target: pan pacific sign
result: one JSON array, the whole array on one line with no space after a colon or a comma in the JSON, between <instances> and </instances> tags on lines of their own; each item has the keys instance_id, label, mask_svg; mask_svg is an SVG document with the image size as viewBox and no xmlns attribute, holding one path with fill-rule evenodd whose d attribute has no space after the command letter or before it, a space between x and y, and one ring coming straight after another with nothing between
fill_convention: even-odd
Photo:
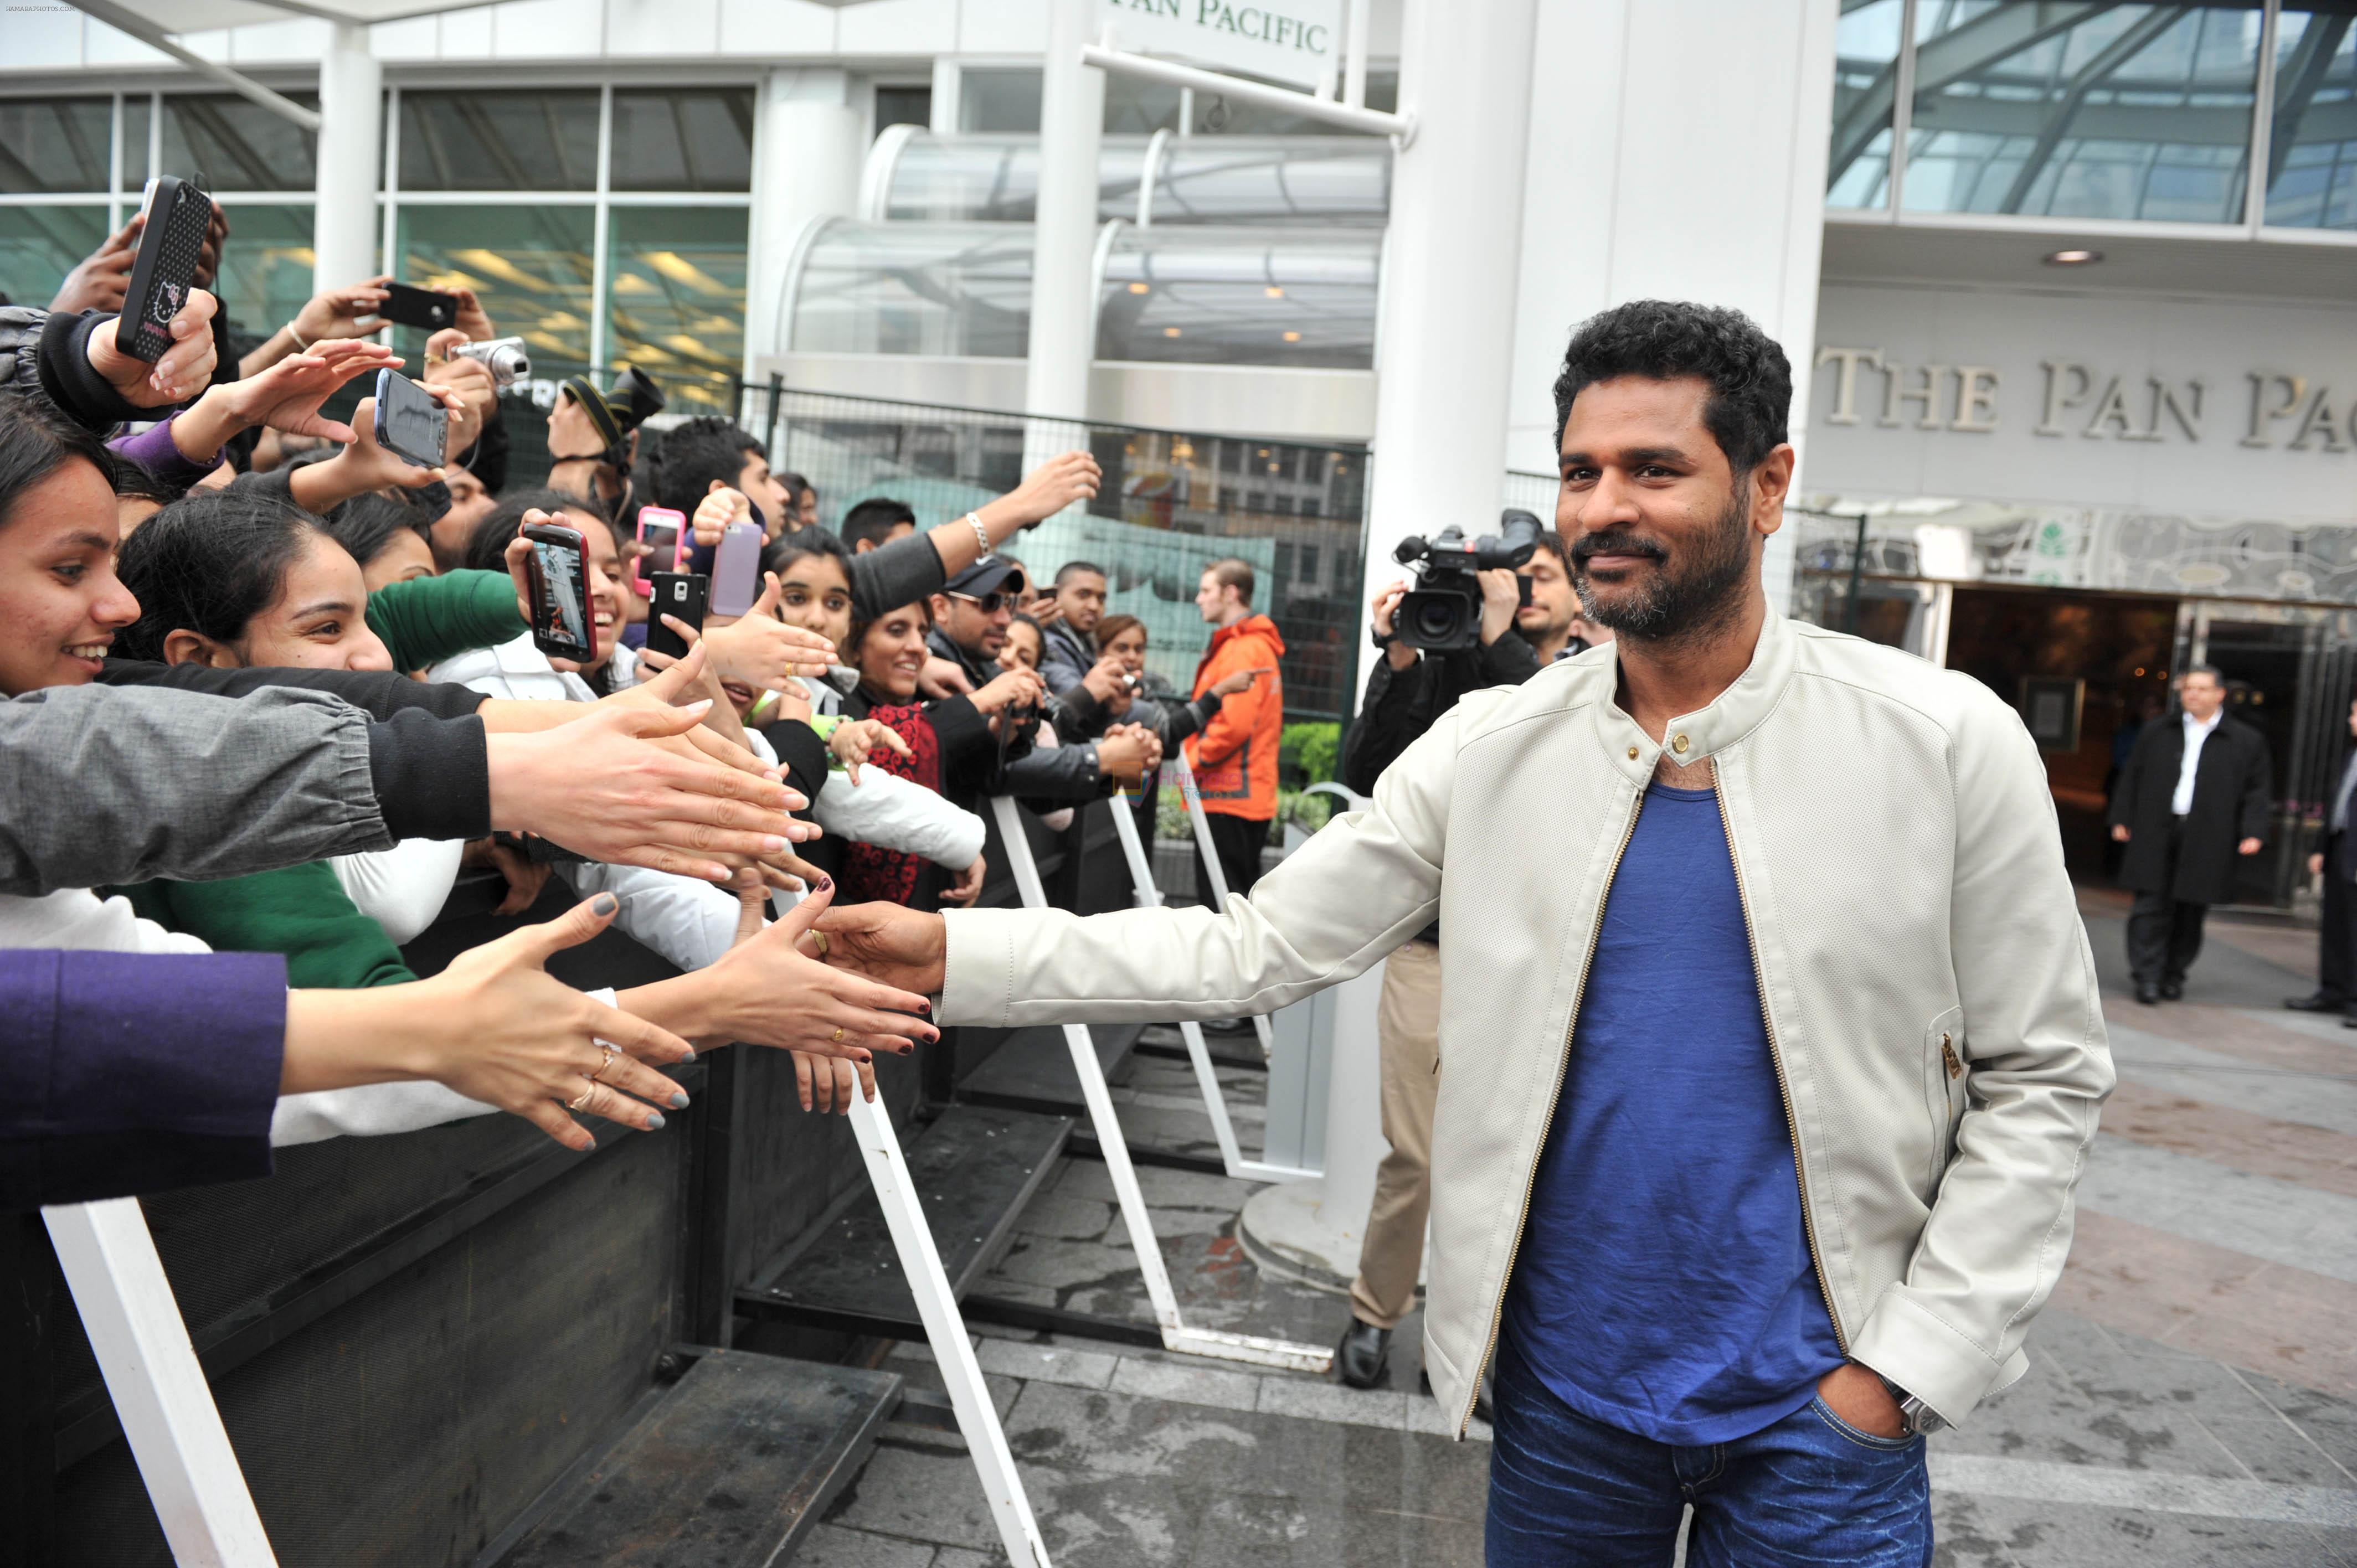
<instances>
[{"instance_id":1,"label":"pan pacific sign","mask_svg":"<svg viewBox=\"0 0 2357 1568\"><path fill-rule=\"evenodd\" d=\"M2278 368L2244 371L2222 400L2204 375L2166 376L2147 371L2116 373L2084 360L2044 357L2012 417L2028 419L2032 435L2147 443L2231 440L2246 448L2357 452L2357 399L2338 394L2330 383ZM1820 348L1814 364L1829 373L1833 392L1824 424L1995 435L2006 416L2007 373L1996 366L1903 361L1879 348L1828 345Z\"/></svg>"},{"instance_id":2,"label":"pan pacific sign","mask_svg":"<svg viewBox=\"0 0 2357 1568\"><path fill-rule=\"evenodd\" d=\"M1313 88L1330 73L1339 78L1342 28L1342 0L1276 0L1265 4L1223 0L1101 0L1100 17L1117 47L1220 69L1233 70L1271 81Z\"/></svg>"}]
</instances>

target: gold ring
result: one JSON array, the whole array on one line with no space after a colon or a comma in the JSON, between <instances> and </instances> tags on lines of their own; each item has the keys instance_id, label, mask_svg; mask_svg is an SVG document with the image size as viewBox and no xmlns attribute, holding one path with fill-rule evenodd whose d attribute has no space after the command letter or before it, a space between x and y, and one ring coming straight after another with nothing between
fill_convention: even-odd
<instances>
[{"instance_id":1,"label":"gold ring","mask_svg":"<svg viewBox=\"0 0 2357 1568\"><path fill-rule=\"evenodd\" d=\"M818 955L823 961L828 957L830 950L830 942L828 933L821 930L813 930L811 934Z\"/></svg>"},{"instance_id":2,"label":"gold ring","mask_svg":"<svg viewBox=\"0 0 2357 1568\"><path fill-rule=\"evenodd\" d=\"M582 1093L574 1100L565 1103L565 1108L569 1111L579 1112L585 1109L594 1095L597 1085L594 1080L588 1080Z\"/></svg>"},{"instance_id":3,"label":"gold ring","mask_svg":"<svg viewBox=\"0 0 2357 1568\"><path fill-rule=\"evenodd\" d=\"M598 1068L587 1075L592 1082L601 1081L603 1072L608 1069L618 1053L616 1047L608 1042L599 1041L604 1054Z\"/></svg>"},{"instance_id":4,"label":"gold ring","mask_svg":"<svg viewBox=\"0 0 2357 1568\"><path fill-rule=\"evenodd\" d=\"M845 1029L844 1026L837 1026L830 1037L829 1044L839 1044L845 1036Z\"/></svg>"}]
</instances>

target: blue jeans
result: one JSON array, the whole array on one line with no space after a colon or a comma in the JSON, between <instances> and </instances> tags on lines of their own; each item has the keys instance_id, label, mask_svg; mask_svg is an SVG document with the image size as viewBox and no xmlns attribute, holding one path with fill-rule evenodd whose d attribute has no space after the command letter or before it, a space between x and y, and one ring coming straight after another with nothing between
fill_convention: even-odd
<instances>
[{"instance_id":1,"label":"blue jeans","mask_svg":"<svg viewBox=\"0 0 2357 1568\"><path fill-rule=\"evenodd\" d=\"M1841 1422L1819 1399L1758 1433L1731 1443L1693 1446L1664 1444L1593 1422L1566 1406L1523 1365L1501 1335L1493 1397L1496 1416L1486 1533L1486 1568L1669 1568L1684 1504L1695 1509L1685 1559L1688 1568L1787 1568L1838 1564L1845 1568L1928 1568L1933 1545L1923 1440L1894 1440L1865 1434Z\"/></svg>"}]
</instances>

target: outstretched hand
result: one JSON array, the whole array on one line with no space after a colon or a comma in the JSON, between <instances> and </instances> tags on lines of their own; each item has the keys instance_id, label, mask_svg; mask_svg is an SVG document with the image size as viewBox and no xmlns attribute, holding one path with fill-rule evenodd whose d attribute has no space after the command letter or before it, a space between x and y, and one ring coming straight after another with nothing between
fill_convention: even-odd
<instances>
[{"instance_id":1,"label":"outstretched hand","mask_svg":"<svg viewBox=\"0 0 2357 1568\"><path fill-rule=\"evenodd\" d=\"M942 989L945 962L946 925L940 915L920 913L892 903L872 902L840 909L825 908L812 922L802 950L817 957L823 951L826 963L909 992L931 994Z\"/></svg>"},{"instance_id":2,"label":"outstretched hand","mask_svg":"<svg viewBox=\"0 0 2357 1568\"><path fill-rule=\"evenodd\" d=\"M863 1061L876 1049L908 1055L917 1043L937 1041L940 1031L923 1018L931 1010L925 998L818 961L808 944L813 925L830 907L834 886L822 876L804 898L779 920L728 950L700 974L708 985L718 1027L735 1040Z\"/></svg>"}]
</instances>

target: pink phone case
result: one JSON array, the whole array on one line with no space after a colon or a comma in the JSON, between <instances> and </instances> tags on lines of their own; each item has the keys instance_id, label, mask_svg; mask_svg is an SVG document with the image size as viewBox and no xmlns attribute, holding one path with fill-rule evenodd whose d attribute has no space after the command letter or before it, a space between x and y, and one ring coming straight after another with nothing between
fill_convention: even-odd
<instances>
[{"instance_id":1,"label":"pink phone case","mask_svg":"<svg viewBox=\"0 0 2357 1568\"><path fill-rule=\"evenodd\" d=\"M654 573L684 573L692 537L686 516L674 510L649 506L640 509L635 536L643 545L651 524L670 527L674 541L669 553L651 553L639 557L633 568L640 597L651 598L653 587L651 577Z\"/></svg>"},{"instance_id":2,"label":"pink phone case","mask_svg":"<svg viewBox=\"0 0 2357 1568\"><path fill-rule=\"evenodd\" d=\"M759 592L759 561L763 540L762 529L757 524L747 522L728 525L717 548L711 575L709 614L740 617L749 611Z\"/></svg>"}]
</instances>

